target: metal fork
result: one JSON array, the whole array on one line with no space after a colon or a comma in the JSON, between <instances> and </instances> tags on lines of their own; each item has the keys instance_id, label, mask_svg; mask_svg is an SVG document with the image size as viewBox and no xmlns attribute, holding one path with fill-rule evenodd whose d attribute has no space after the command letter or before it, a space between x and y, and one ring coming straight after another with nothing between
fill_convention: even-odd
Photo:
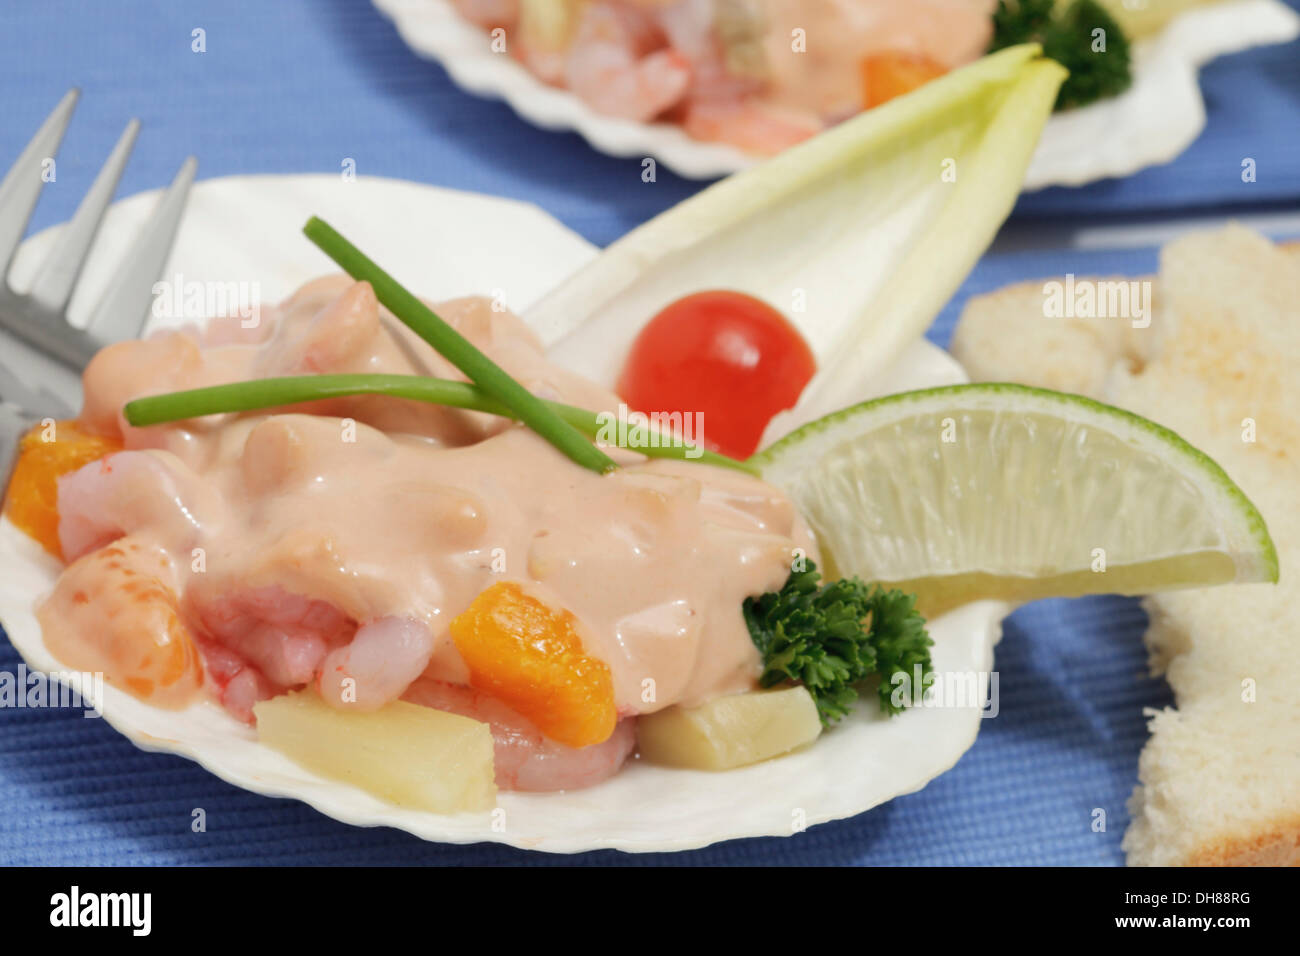
<instances>
[{"instance_id":1,"label":"metal fork","mask_svg":"<svg viewBox=\"0 0 1300 956\"><path fill-rule=\"evenodd\" d=\"M44 184L47 161L54 159L79 97L79 89L70 90L44 122L0 183L0 499L11 472L19 435L42 417L68 417L81 402L80 373L98 349L111 342L138 336L149 315L154 289L170 254L197 164L194 157L187 158L114 272L114 277L100 296L84 329L69 323L67 308L102 221L132 151L140 124L137 118L129 122L71 220L63 228L27 293L16 293L8 280L13 261Z\"/></svg>"}]
</instances>

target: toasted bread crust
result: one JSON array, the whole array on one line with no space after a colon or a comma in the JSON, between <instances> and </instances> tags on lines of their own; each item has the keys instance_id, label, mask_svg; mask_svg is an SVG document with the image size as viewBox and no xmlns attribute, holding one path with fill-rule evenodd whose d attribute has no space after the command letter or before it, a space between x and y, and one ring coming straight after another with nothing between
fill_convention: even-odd
<instances>
[{"instance_id":1,"label":"toasted bread crust","mask_svg":"<svg viewBox=\"0 0 1300 956\"><path fill-rule=\"evenodd\" d=\"M1124 340L1103 322L1080 320L1043 324L1040 283L1022 282L968 302L951 347L976 380L1011 380L1074 389L1151 417L1185 435L1221 462L1267 512L1284 567L1296 567L1300 532L1293 500L1300 478L1295 450L1300 442L1299 379L1289 373L1299 352L1300 241L1277 245L1232 224L1214 234L1191 235L1174 241L1162 252L1160 276L1154 278L1151 330ZM1155 712L1129 808L1133 819L1122 845L1130 865L1234 866L1300 866L1300 766L1292 759L1300 714L1291 691L1300 665L1295 641L1274 645L1257 638L1263 633L1295 638L1295 580L1284 572L1282 583L1268 592L1229 589L1211 596L1198 591L1147 598L1151 622L1146 638L1154 671L1167 671L1178 707ZM1224 676L1234 662L1272 687L1248 720L1222 703L1235 700L1237 690ZM1246 421L1260 428L1244 438Z\"/></svg>"},{"instance_id":2,"label":"toasted bread crust","mask_svg":"<svg viewBox=\"0 0 1300 956\"><path fill-rule=\"evenodd\" d=\"M1277 820L1273 825L1261 828L1253 832L1215 837L1202 842L1186 864L1190 866L1300 866L1300 813L1291 817Z\"/></svg>"}]
</instances>

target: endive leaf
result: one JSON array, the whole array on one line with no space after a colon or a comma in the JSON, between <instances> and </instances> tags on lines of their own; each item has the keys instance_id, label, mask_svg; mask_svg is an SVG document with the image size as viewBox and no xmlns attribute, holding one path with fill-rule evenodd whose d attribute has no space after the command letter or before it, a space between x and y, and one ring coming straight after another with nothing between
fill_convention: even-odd
<instances>
[{"instance_id":1,"label":"endive leaf","mask_svg":"<svg viewBox=\"0 0 1300 956\"><path fill-rule=\"evenodd\" d=\"M729 288L755 295L784 312L799 326L818 358L820 369L795 410L772 424L781 431L862 398L864 385L923 332L987 246L1014 203L1025 169L1066 72L1031 44L1002 50L847 122L756 167L719 182L628 234L529 310L528 317L559 362L610 385L634 336L661 308L683 295L706 289Z\"/></svg>"}]
</instances>

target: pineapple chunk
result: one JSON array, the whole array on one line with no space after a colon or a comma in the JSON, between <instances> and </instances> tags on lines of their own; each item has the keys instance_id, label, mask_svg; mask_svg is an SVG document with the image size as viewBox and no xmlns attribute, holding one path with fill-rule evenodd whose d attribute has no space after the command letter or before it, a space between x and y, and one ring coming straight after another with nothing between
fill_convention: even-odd
<instances>
[{"instance_id":1,"label":"pineapple chunk","mask_svg":"<svg viewBox=\"0 0 1300 956\"><path fill-rule=\"evenodd\" d=\"M772 758L817 739L822 729L815 704L805 688L798 686L719 697L693 709L675 706L639 718L637 723L640 754L650 762L694 769L725 770Z\"/></svg>"},{"instance_id":2,"label":"pineapple chunk","mask_svg":"<svg viewBox=\"0 0 1300 956\"><path fill-rule=\"evenodd\" d=\"M495 804L493 741L489 726L477 720L398 700L372 713L339 711L326 705L314 691L307 690L271 698L253 706L260 740L305 767L326 777L352 784L398 806L443 813L487 810Z\"/></svg>"}]
</instances>

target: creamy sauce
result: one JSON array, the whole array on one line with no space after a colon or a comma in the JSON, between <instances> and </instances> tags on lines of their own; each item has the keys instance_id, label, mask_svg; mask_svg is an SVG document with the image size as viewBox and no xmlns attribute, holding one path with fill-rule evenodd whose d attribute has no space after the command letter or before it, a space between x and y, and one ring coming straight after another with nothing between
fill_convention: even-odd
<instances>
[{"instance_id":1,"label":"creamy sauce","mask_svg":"<svg viewBox=\"0 0 1300 956\"><path fill-rule=\"evenodd\" d=\"M421 373L463 378L426 345L379 308L369 287L338 277L310 283L250 331L234 320L107 347L85 372L85 423L123 436L127 451L60 479L60 531L68 557L88 554L66 571L39 613L48 645L70 667L93 662L111 682L130 687L135 651L115 653L112 634L157 631L168 616L145 604L116 600L108 635L85 598L110 588L121 567L93 556L123 533L150 567L205 655L208 686L245 718L247 699L234 699L233 686L255 699L304 682L327 652L347 645L360 626L389 617L425 622L434 637L423 676L462 685L468 676L449 635L448 623L484 589L502 580L517 581L539 599L578 618L585 651L610 665L620 715L640 713L753 688L761 665L741 616L743 599L781 587L796 547L815 554L806 527L781 491L739 472L689 462L647 461L627 451L612 452L624 466L604 478L575 465L532 432L498 418L397 399L363 396L293 407L280 413L224 416L138 429L119 418L123 403L143 395L266 376L323 372ZM595 409L615 408L617 396L548 362L536 338L518 319L478 298L442 303L438 312L536 394ZM177 707L188 698L177 690L158 702Z\"/></svg>"},{"instance_id":2,"label":"creamy sauce","mask_svg":"<svg viewBox=\"0 0 1300 956\"><path fill-rule=\"evenodd\" d=\"M951 70L980 57L992 36L991 17L997 0L768 0L762 5L768 24L764 44L769 71L767 97L778 104L811 110L831 122L849 117L862 109L861 63L866 57L890 51L922 55ZM795 30L802 30L806 41L804 53L791 49Z\"/></svg>"}]
</instances>

